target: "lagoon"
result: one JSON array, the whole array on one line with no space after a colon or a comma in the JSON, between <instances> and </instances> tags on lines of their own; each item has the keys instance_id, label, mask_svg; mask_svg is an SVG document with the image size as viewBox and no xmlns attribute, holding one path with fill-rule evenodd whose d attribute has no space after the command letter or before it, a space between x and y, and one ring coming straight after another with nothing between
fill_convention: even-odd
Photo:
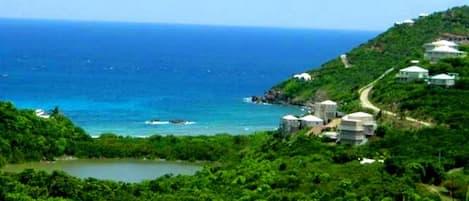
<instances>
[{"instance_id":1,"label":"lagoon","mask_svg":"<svg viewBox=\"0 0 469 201\"><path fill-rule=\"evenodd\" d=\"M92 178L111 180L126 182L140 182L144 180L149 180L158 178L167 174L180 175L192 175L202 169L202 164L196 163L174 162L149 160L127 159L79 159L77 160L65 160L50 162L36 162L20 164L10 164L5 166L2 170L12 172L20 172L26 169L32 169L43 170L49 172L56 170L62 170L73 176L83 178L94 177Z\"/></svg>"}]
</instances>

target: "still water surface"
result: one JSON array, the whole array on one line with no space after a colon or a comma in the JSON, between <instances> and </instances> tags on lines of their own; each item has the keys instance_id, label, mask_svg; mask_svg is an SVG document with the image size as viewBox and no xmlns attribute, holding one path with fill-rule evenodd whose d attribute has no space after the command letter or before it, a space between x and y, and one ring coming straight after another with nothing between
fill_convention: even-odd
<instances>
[{"instance_id":1,"label":"still water surface","mask_svg":"<svg viewBox=\"0 0 469 201\"><path fill-rule=\"evenodd\" d=\"M21 164L7 165L2 169L6 171L17 172L30 168L42 170L49 172L56 170L61 170L66 172L71 175L81 178L93 177L99 179L104 179L127 182L138 182L157 178L166 174L181 175L192 175L203 168L201 164L175 162L144 160L128 159L79 159L81 160L58 161L49 163L43 162L37 162Z\"/></svg>"}]
</instances>

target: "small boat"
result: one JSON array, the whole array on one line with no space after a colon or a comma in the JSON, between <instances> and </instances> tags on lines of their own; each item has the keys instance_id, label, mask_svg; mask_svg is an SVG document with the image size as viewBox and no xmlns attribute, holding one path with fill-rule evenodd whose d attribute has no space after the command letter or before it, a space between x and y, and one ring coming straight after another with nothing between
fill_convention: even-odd
<instances>
[{"instance_id":1,"label":"small boat","mask_svg":"<svg viewBox=\"0 0 469 201\"><path fill-rule=\"evenodd\" d=\"M187 124L187 121L183 120L170 120L169 122L172 124Z\"/></svg>"},{"instance_id":2,"label":"small boat","mask_svg":"<svg viewBox=\"0 0 469 201\"><path fill-rule=\"evenodd\" d=\"M156 119L155 120L145 121L145 124L156 125L170 124L169 123L168 121L163 121Z\"/></svg>"}]
</instances>

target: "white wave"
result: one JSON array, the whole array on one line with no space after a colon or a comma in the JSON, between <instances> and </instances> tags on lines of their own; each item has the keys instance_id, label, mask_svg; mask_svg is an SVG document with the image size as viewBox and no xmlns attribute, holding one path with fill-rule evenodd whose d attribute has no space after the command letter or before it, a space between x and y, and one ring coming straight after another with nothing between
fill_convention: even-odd
<instances>
[{"instance_id":1,"label":"white wave","mask_svg":"<svg viewBox=\"0 0 469 201\"><path fill-rule=\"evenodd\" d=\"M185 125L191 125L196 124L196 122L188 121L183 124Z\"/></svg>"},{"instance_id":2,"label":"white wave","mask_svg":"<svg viewBox=\"0 0 469 201\"><path fill-rule=\"evenodd\" d=\"M253 103L252 98L253 97L245 97L244 99L243 97L243 102L248 103Z\"/></svg>"},{"instance_id":3,"label":"white wave","mask_svg":"<svg viewBox=\"0 0 469 201\"><path fill-rule=\"evenodd\" d=\"M252 101L252 97L245 97L244 99L243 97L243 102L248 103L253 103L263 105L271 105L273 104L262 102L256 102Z\"/></svg>"},{"instance_id":4,"label":"white wave","mask_svg":"<svg viewBox=\"0 0 469 201\"><path fill-rule=\"evenodd\" d=\"M154 125L161 125L170 124L170 122L168 121L145 121L145 124Z\"/></svg>"}]
</instances>

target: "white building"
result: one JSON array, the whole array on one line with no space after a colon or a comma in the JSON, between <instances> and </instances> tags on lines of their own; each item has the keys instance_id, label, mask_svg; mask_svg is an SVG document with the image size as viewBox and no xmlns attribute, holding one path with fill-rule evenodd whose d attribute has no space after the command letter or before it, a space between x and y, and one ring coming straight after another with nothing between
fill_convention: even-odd
<instances>
[{"instance_id":1,"label":"white building","mask_svg":"<svg viewBox=\"0 0 469 201\"><path fill-rule=\"evenodd\" d=\"M371 164L376 162L383 163L384 163L384 160L380 159L380 160L371 159L367 158L362 158L364 159L359 159L360 163L360 164L364 165L362 164Z\"/></svg>"},{"instance_id":2,"label":"white building","mask_svg":"<svg viewBox=\"0 0 469 201\"><path fill-rule=\"evenodd\" d=\"M462 57L466 54L464 53L466 52L460 51L452 47L446 46L439 46L425 52L425 53L424 57L432 62L436 62L440 60L440 59L454 57Z\"/></svg>"},{"instance_id":3,"label":"white building","mask_svg":"<svg viewBox=\"0 0 469 201\"><path fill-rule=\"evenodd\" d=\"M292 133L293 133L299 130L300 128L300 122L298 118L292 115L287 115L283 117L282 118L280 128L281 135L282 137L286 137Z\"/></svg>"},{"instance_id":4,"label":"white building","mask_svg":"<svg viewBox=\"0 0 469 201\"><path fill-rule=\"evenodd\" d=\"M308 73L302 73L300 74L295 74L293 77L297 79L302 80L308 81L312 80L311 74L310 76Z\"/></svg>"},{"instance_id":5,"label":"white building","mask_svg":"<svg viewBox=\"0 0 469 201\"><path fill-rule=\"evenodd\" d=\"M455 83L455 76L453 76L446 74L440 74L438 75L432 76L429 81L430 84L433 85L437 85L449 87L449 86L453 86Z\"/></svg>"},{"instance_id":6,"label":"white building","mask_svg":"<svg viewBox=\"0 0 469 201\"><path fill-rule=\"evenodd\" d=\"M40 109L36 109L35 111L35 115L38 117L43 118L50 118L50 114L49 116L44 110Z\"/></svg>"},{"instance_id":7,"label":"white building","mask_svg":"<svg viewBox=\"0 0 469 201\"><path fill-rule=\"evenodd\" d=\"M406 24L411 25L415 23L414 20L410 19L407 19L403 21L402 24Z\"/></svg>"},{"instance_id":8,"label":"white building","mask_svg":"<svg viewBox=\"0 0 469 201\"><path fill-rule=\"evenodd\" d=\"M401 21L397 21L394 23L396 26L403 25L413 25L415 23L414 20L410 19L406 19L408 20Z\"/></svg>"},{"instance_id":9,"label":"white building","mask_svg":"<svg viewBox=\"0 0 469 201\"><path fill-rule=\"evenodd\" d=\"M313 127L318 126L322 126L324 125L324 121L322 119L312 115L308 115L303 117L302 117L298 120L300 120L300 127L303 128Z\"/></svg>"},{"instance_id":10,"label":"white building","mask_svg":"<svg viewBox=\"0 0 469 201\"><path fill-rule=\"evenodd\" d=\"M349 60L346 54L342 54L341 56L340 54L340 58L345 67L345 68L349 68L353 66L351 65Z\"/></svg>"},{"instance_id":11,"label":"white building","mask_svg":"<svg viewBox=\"0 0 469 201\"><path fill-rule=\"evenodd\" d=\"M427 79L429 76L429 72L427 69L417 66L411 66L400 70L398 75L397 77L399 81L404 82L413 81L411 80Z\"/></svg>"},{"instance_id":12,"label":"white building","mask_svg":"<svg viewBox=\"0 0 469 201\"><path fill-rule=\"evenodd\" d=\"M373 118L373 115L366 113L362 112L353 113L345 116L341 119L339 127L339 141L343 144L351 144L356 145L365 143L367 141L367 137L374 135L374 131L376 130L377 125Z\"/></svg>"},{"instance_id":13,"label":"white building","mask_svg":"<svg viewBox=\"0 0 469 201\"><path fill-rule=\"evenodd\" d=\"M457 48L459 45L456 43L451 41L445 40L440 40L430 43L428 43L424 44L425 51L429 51L435 48L445 46L453 48Z\"/></svg>"},{"instance_id":14,"label":"white building","mask_svg":"<svg viewBox=\"0 0 469 201\"><path fill-rule=\"evenodd\" d=\"M329 121L335 119L337 115L337 103L333 101L329 100L326 100L326 101L315 103L314 108L314 115L324 120L324 123L329 123Z\"/></svg>"}]
</instances>

